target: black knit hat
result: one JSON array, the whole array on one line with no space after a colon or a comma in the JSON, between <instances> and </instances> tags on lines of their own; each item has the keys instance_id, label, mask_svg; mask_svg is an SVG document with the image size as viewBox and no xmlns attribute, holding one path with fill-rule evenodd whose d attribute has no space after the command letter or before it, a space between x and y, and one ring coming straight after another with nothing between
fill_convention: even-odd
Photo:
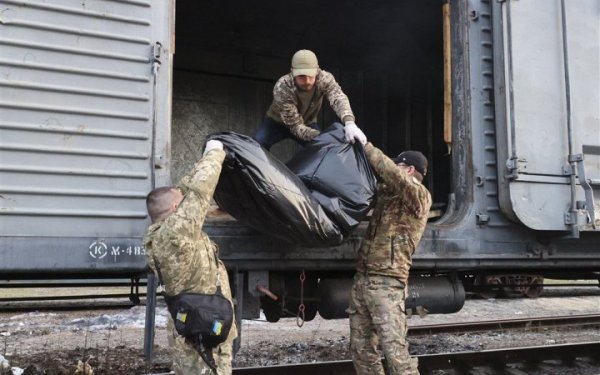
<instances>
[{"instance_id":1,"label":"black knit hat","mask_svg":"<svg viewBox=\"0 0 600 375\"><path fill-rule=\"evenodd\" d=\"M427 159L421 152L417 151L409 150L411 151L405 151L401 153L396 157L392 159L396 164L403 163L407 165L412 165L417 171L421 173L421 175L425 176L427 172L428 163Z\"/></svg>"}]
</instances>

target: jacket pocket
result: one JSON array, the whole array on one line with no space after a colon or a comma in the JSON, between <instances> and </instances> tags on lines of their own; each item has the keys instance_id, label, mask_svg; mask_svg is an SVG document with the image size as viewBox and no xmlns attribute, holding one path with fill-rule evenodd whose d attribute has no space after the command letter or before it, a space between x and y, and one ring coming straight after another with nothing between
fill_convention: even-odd
<instances>
[{"instance_id":1,"label":"jacket pocket","mask_svg":"<svg viewBox=\"0 0 600 375\"><path fill-rule=\"evenodd\" d=\"M391 246L391 255L392 265L395 262L400 262L405 259L410 259L411 254L410 252L411 244L411 240L407 234L399 234L392 237Z\"/></svg>"}]
</instances>

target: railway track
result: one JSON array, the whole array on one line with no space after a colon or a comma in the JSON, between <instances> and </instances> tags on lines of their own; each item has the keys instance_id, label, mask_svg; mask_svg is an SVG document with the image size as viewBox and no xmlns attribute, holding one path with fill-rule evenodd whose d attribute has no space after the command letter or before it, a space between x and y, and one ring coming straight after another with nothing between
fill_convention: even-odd
<instances>
[{"instance_id":1,"label":"railway track","mask_svg":"<svg viewBox=\"0 0 600 375\"><path fill-rule=\"evenodd\" d=\"M581 343L507 348L491 350L465 351L418 355L420 374L498 374L525 375L533 373L542 374L565 374L566 370L576 368L583 369L590 368L592 372L574 372L580 374L600 374L600 342L587 342ZM416 326L409 327L409 336L432 335L445 333L458 334L470 332L524 330L572 327L584 327L591 328L600 327L600 314L584 314L580 315L497 320ZM355 374L351 360L333 361L261 367L236 368L232 371L234 375L309 374L314 375ZM165 373L160 375L173 374Z\"/></svg>"},{"instance_id":2,"label":"railway track","mask_svg":"<svg viewBox=\"0 0 600 375\"><path fill-rule=\"evenodd\" d=\"M549 370L550 366L554 366L557 374L564 367L583 366L587 363L591 366L600 365L600 342L546 346L526 347L491 350L449 353L431 354L417 356L419 360L419 371L423 374L429 374L437 370L444 370L459 374L469 374L474 373L483 374L487 373L521 375L529 374L533 370ZM346 374L355 374L351 360L342 361L276 366L257 368L242 368L234 369L233 374L238 375L272 375L279 374L294 375L309 374L313 375Z\"/></svg>"},{"instance_id":3,"label":"railway track","mask_svg":"<svg viewBox=\"0 0 600 375\"><path fill-rule=\"evenodd\" d=\"M554 375L577 374L600 374L600 354L599 342L582 344L545 346L533 348L513 348L497 350L480 350L472 352L426 354L419 355L422 374L510 374L514 375L531 374L550 374ZM435 342L435 337L440 334L461 335L468 332L491 332L515 330L522 332L538 332L541 338L551 332L552 337L558 337L567 332L597 331L600 326L600 313L576 315L496 320L413 326L408 331L410 336L432 337ZM311 375L328 374L353 374L351 361L336 361L334 362L316 363L269 367L251 367L235 369L234 374L302 374L311 373ZM562 372L571 365L596 367L596 372ZM168 363L159 362L154 371L160 371L169 367ZM347 352L337 357L329 355L325 358L346 358ZM436 346L438 351L445 351L448 346ZM421 353L432 353L431 349L419 351ZM582 340L577 336L571 336L573 341ZM529 372L531 368L535 369L542 368L536 372ZM590 340L598 335L590 335ZM296 357L296 361L305 356ZM473 346L466 346L468 351ZM559 331L566 326L567 330ZM512 334L504 334L508 338ZM552 370L544 370L545 366ZM145 372L151 368L146 367Z\"/></svg>"},{"instance_id":4,"label":"railway track","mask_svg":"<svg viewBox=\"0 0 600 375\"><path fill-rule=\"evenodd\" d=\"M493 331L503 331L521 329L554 328L573 326L587 327L600 326L600 313L596 314L588 314L561 316L524 318L518 319L508 319L484 321L463 322L447 324L423 325L409 327L408 336L418 336L445 333L458 333Z\"/></svg>"},{"instance_id":5,"label":"railway track","mask_svg":"<svg viewBox=\"0 0 600 375\"><path fill-rule=\"evenodd\" d=\"M76 280L0 280L0 312L40 310L82 310L127 308L139 304L146 295L146 279L132 279L92 279Z\"/></svg>"},{"instance_id":6,"label":"railway track","mask_svg":"<svg viewBox=\"0 0 600 375\"><path fill-rule=\"evenodd\" d=\"M573 372L579 374L600 374L600 342L590 342L587 343L564 344L548 346L518 347L490 350L467 351L418 355L420 374L500 374L523 375L534 373L563 375L573 368L594 368L593 372ZM600 314L583 314L579 315L526 318L415 326L409 328L409 336L435 335L444 333L457 334L472 332L523 330L554 329L569 327L581 327L593 329L600 326ZM275 374L309 374L313 375L332 374L354 374L352 362L348 360L267 367L235 368L233 374L245 375L262 374L266 375Z\"/></svg>"},{"instance_id":7,"label":"railway track","mask_svg":"<svg viewBox=\"0 0 600 375\"><path fill-rule=\"evenodd\" d=\"M140 297L145 297L145 294L137 295L133 297L131 294L107 294L100 297L96 295L60 296L53 296L34 298L0 298L0 312L16 312L39 311L59 311L98 310L121 309L126 309L140 304Z\"/></svg>"},{"instance_id":8,"label":"railway track","mask_svg":"<svg viewBox=\"0 0 600 375\"><path fill-rule=\"evenodd\" d=\"M422 375L434 373L436 371L443 371L447 374L499 374L526 375L533 372L555 374L559 374L568 369L579 368L582 374L586 373L584 369L600 369L600 342L567 344L547 346L523 347L492 350L430 354L416 356L419 360L419 370ZM337 361L258 367L237 368L233 370L233 375L302 375L309 374L314 375L355 374L351 360ZM151 374L147 375L167 375L172 373Z\"/></svg>"}]
</instances>

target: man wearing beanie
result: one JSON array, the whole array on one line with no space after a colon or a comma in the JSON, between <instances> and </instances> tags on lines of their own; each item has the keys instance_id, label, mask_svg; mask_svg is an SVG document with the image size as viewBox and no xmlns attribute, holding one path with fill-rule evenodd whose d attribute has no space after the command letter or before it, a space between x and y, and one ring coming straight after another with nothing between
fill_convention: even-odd
<instances>
[{"instance_id":1,"label":"man wearing beanie","mask_svg":"<svg viewBox=\"0 0 600 375\"><path fill-rule=\"evenodd\" d=\"M406 337L405 296L409 271L412 264L412 256L424 232L432 200L429 191L422 185L422 181L427 172L428 161L423 154L417 151L405 151L393 159L388 158L383 152L368 142L365 149L369 162L379 178L375 207L364 239L357 255L357 266L349 309L351 334L350 343L353 362L357 375L384 375L384 370L376 346L378 341L387 362L390 375L419 375L417 359L410 357Z\"/></svg>"},{"instance_id":2,"label":"man wearing beanie","mask_svg":"<svg viewBox=\"0 0 600 375\"><path fill-rule=\"evenodd\" d=\"M292 56L291 72L280 78L276 83L273 90L273 101L255 135L254 139L268 150L275 144L287 138L292 138L301 143L309 141L319 134L321 129L317 123L317 117L322 107L323 97L327 98L333 110L345 125L345 139L353 143L356 139L364 145L367 141L364 133L358 128L348 99L339 86L332 74L319 68L317 57L311 50L299 50Z\"/></svg>"}]
</instances>

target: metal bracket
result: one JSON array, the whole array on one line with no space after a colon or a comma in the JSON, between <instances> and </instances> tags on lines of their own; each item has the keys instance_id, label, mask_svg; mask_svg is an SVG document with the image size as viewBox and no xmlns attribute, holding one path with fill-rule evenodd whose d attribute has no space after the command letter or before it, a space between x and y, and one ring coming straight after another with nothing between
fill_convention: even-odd
<instances>
[{"instance_id":1,"label":"metal bracket","mask_svg":"<svg viewBox=\"0 0 600 375\"><path fill-rule=\"evenodd\" d=\"M161 53L161 49L162 45L160 42L156 42L153 47L153 57L154 61L160 61Z\"/></svg>"},{"instance_id":2,"label":"metal bracket","mask_svg":"<svg viewBox=\"0 0 600 375\"><path fill-rule=\"evenodd\" d=\"M480 214L476 214L476 221L477 225L483 225L487 224L490 220L490 216L489 215L478 213Z\"/></svg>"},{"instance_id":3,"label":"metal bracket","mask_svg":"<svg viewBox=\"0 0 600 375\"><path fill-rule=\"evenodd\" d=\"M583 154L575 154L573 155L569 155L568 158L569 163L578 162L582 162L584 159Z\"/></svg>"},{"instance_id":4,"label":"metal bracket","mask_svg":"<svg viewBox=\"0 0 600 375\"><path fill-rule=\"evenodd\" d=\"M153 74L156 75L158 74L158 70L161 64L160 57L161 57L161 53L162 45L160 42L156 42L153 46L152 53L152 66Z\"/></svg>"},{"instance_id":5,"label":"metal bracket","mask_svg":"<svg viewBox=\"0 0 600 375\"><path fill-rule=\"evenodd\" d=\"M596 230L595 217L594 199L593 190L591 184L591 180L586 179L584 166L583 161L583 154L576 155L572 155L576 158L575 160L577 167L577 174L580 184L584 191L585 201L585 210L588 216L588 220L591 221L592 227ZM569 160L571 161L571 156L569 156Z\"/></svg>"},{"instance_id":6,"label":"metal bracket","mask_svg":"<svg viewBox=\"0 0 600 375\"><path fill-rule=\"evenodd\" d=\"M163 156L165 155L155 155L154 160L154 168L157 169L164 169L166 166L166 158Z\"/></svg>"},{"instance_id":7,"label":"metal bracket","mask_svg":"<svg viewBox=\"0 0 600 375\"><path fill-rule=\"evenodd\" d=\"M563 170L562 172L564 176L567 176L576 175L576 171L573 165L569 164L567 165L563 165Z\"/></svg>"},{"instance_id":8,"label":"metal bracket","mask_svg":"<svg viewBox=\"0 0 600 375\"><path fill-rule=\"evenodd\" d=\"M573 225L575 224L577 220L576 221L575 213L570 211L564 213L564 221L565 225Z\"/></svg>"},{"instance_id":9,"label":"metal bracket","mask_svg":"<svg viewBox=\"0 0 600 375\"><path fill-rule=\"evenodd\" d=\"M481 187L484 186L484 181L485 181L483 177L481 176L475 176L475 184L477 187Z\"/></svg>"},{"instance_id":10,"label":"metal bracket","mask_svg":"<svg viewBox=\"0 0 600 375\"><path fill-rule=\"evenodd\" d=\"M522 159L520 159L517 157L512 157L506 161L506 167L509 173L509 174L505 176L508 179L516 179L519 177L519 173L522 169L526 168L526 160Z\"/></svg>"},{"instance_id":11,"label":"metal bracket","mask_svg":"<svg viewBox=\"0 0 600 375\"><path fill-rule=\"evenodd\" d=\"M259 297L264 294L257 290L257 287L269 288L269 271L248 271L248 291L251 295L255 297Z\"/></svg>"}]
</instances>

